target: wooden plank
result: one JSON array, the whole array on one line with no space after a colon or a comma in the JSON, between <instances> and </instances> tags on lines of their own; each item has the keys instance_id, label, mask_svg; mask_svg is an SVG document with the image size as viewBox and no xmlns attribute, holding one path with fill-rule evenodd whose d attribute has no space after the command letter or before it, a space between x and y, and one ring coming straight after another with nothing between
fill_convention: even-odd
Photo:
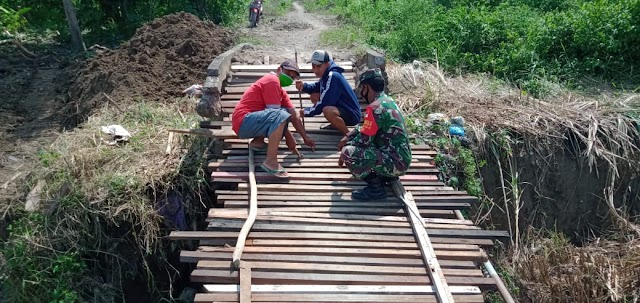
<instances>
[{"instance_id":1,"label":"wooden plank","mask_svg":"<svg viewBox=\"0 0 640 303\"><path fill-rule=\"evenodd\" d=\"M237 268L240 264L241 258L246 240L247 237L252 228L256 219L258 213L257 198L257 189L254 170L255 167L254 162L254 157L253 150L250 150L249 155L249 160L248 164L249 168L249 175L248 175L250 187L249 191L250 193L250 209L246 220L242 227L237 240L233 255L233 263Z\"/></svg>"},{"instance_id":2,"label":"wooden plank","mask_svg":"<svg viewBox=\"0 0 640 303\"><path fill-rule=\"evenodd\" d=\"M290 180L315 180L340 181L357 180L348 172L343 174L337 173L288 173ZM250 178L250 175L254 175L254 180L268 180L275 179L278 178L265 172L259 172L255 173L251 172L243 172L237 171L233 172L223 171L217 171L211 173L212 180L217 180L218 178L225 179L236 179L240 181L245 181ZM421 175L416 174L412 175L405 175L400 177L400 181L434 181L439 180L437 176L432 174L428 175ZM251 166L251 170L254 170L255 166Z\"/></svg>"},{"instance_id":3,"label":"wooden plank","mask_svg":"<svg viewBox=\"0 0 640 303\"><path fill-rule=\"evenodd\" d=\"M171 132L185 134L201 136L213 138L223 139L232 138L237 138L237 136L233 130L225 128L221 129L209 129L201 128L199 129L170 129L167 131Z\"/></svg>"},{"instance_id":4,"label":"wooden plank","mask_svg":"<svg viewBox=\"0 0 640 303\"><path fill-rule=\"evenodd\" d=\"M323 241L315 240L269 240L256 239L251 241L251 246L306 246L313 247L311 246L327 247L347 247L370 248L383 248L406 249L418 249L417 243L397 243L374 241L369 242L361 241L331 241L327 240ZM434 248L441 250L466 251L479 251L479 247L475 245L459 244L433 244Z\"/></svg>"},{"instance_id":5,"label":"wooden plank","mask_svg":"<svg viewBox=\"0 0 640 303\"><path fill-rule=\"evenodd\" d=\"M352 187L352 190L357 188L361 188L365 185L362 182L354 179L352 180L306 180L268 179L263 180L257 180L258 184L283 184L298 185L305 189L310 187L312 185L329 185L341 186L343 185ZM416 186L420 185L427 186L435 186L437 187L444 186L444 183L437 181L404 181L410 186ZM218 178L214 183L238 183L242 181L237 179ZM347 183L340 184L345 181ZM361 182L357 184L355 182Z\"/></svg>"},{"instance_id":6,"label":"wooden plank","mask_svg":"<svg viewBox=\"0 0 640 303\"><path fill-rule=\"evenodd\" d=\"M407 275L426 275L427 273L424 267L413 267L374 265L325 264L315 263L289 262L277 262L243 261L243 263L249 263L251 268L257 269L302 271L310 273L336 272L353 273L362 273L375 275L384 274ZM446 275L457 276L484 277L483 272L479 269L459 269L451 268L444 270ZM200 261L196 264L198 269L229 269L229 262L225 261Z\"/></svg>"},{"instance_id":7,"label":"wooden plank","mask_svg":"<svg viewBox=\"0 0 640 303\"><path fill-rule=\"evenodd\" d=\"M358 188L362 188L365 184L360 180L335 180L331 181L323 180L288 180L285 179L281 180L264 180L256 181L260 184L283 184L298 185L304 188L308 188L312 186L321 185L348 186L354 189ZM439 181L405 181L404 183L408 186L444 186L445 184ZM220 178L221 181L218 183L239 183L238 179L228 179ZM217 180L213 183L217 183L218 178ZM390 196L391 194L387 195Z\"/></svg>"},{"instance_id":8,"label":"wooden plank","mask_svg":"<svg viewBox=\"0 0 640 303\"><path fill-rule=\"evenodd\" d=\"M225 139L224 142L229 145L228 148L235 149L246 149L246 144L251 140L247 139L241 139L237 138L235 139ZM321 125L328 123L324 117L305 117L305 122L310 124ZM424 144L412 144L411 147L412 152L417 151L431 151L435 149L428 145ZM322 142L316 142L319 146L329 145L334 147L337 146L332 143ZM230 125L231 120L225 118L225 121L230 123L227 125ZM286 145L282 144L280 145L282 148L286 148Z\"/></svg>"},{"instance_id":9,"label":"wooden plank","mask_svg":"<svg viewBox=\"0 0 640 303\"><path fill-rule=\"evenodd\" d=\"M316 152L310 153L317 156L326 158L332 156L336 157L340 155L337 149L331 150L317 150ZM412 154L412 158L421 159L431 159L438 153L431 151L419 151L414 154ZM233 149L231 150L226 150L222 152L222 155L231 156L248 155L248 149ZM282 151L284 151L284 154L290 154L289 150L282 147ZM341 139L337 137L338 141Z\"/></svg>"},{"instance_id":10,"label":"wooden plank","mask_svg":"<svg viewBox=\"0 0 640 303\"><path fill-rule=\"evenodd\" d=\"M291 224L270 224L259 221L252 226L254 231L291 231L327 233L354 233L384 235L409 235L413 234L409 228L405 229L381 227L377 228L373 227L347 226L315 225ZM502 231L475 229L455 230L457 229L433 229L429 228L425 232L435 236L469 238L490 238L507 237L506 232ZM221 219L215 221L209 222L209 229L238 229L242 227L242 222L232 219Z\"/></svg>"},{"instance_id":11,"label":"wooden plank","mask_svg":"<svg viewBox=\"0 0 640 303\"><path fill-rule=\"evenodd\" d=\"M252 72L261 71L265 71L266 73L278 70L279 64L259 65L252 65L232 64L230 70L233 72L249 71ZM353 69L353 63L349 61L342 61L340 62L334 62L339 66L343 68L347 72L351 72ZM299 67L300 72L307 72L311 71L311 64L301 64L297 67Z\"/></svg>"},{"instance_id":12,"label":"wooden plank","mask_svg":"<svg viewBox=\"0 0 640 303\"><path fill-rule=\"evenodd\" d=\"M303 222L307 224L326 224L352 226L365 226L380 227L403 228L410 227L406 221L393 221L369 220L363 220L345 219L333 217L331 214L320 214L327 217L319 218L308 217L303 214L298 216L266 215L260 215L257 219L261 221L278 222L284 222L288 223L297 222ZM481 228L471 225L448 224L438 223L426 223L428 228L453 229L479 229ZM219 212L216 217L209 217L208 221L212 221L218 218L244 218L247 216L243 213L227 213Z\"/></svg>"},{"instance_id":13,"label":"wooden plank","mask_svg":"<svg viewBox=\"0 0 640 303\"><path fill-rule=\"evenodd\" d=\"M252 270L252 283L259 284L294 284L329 284L342 283L346 285L361 284L369 285L383 283L391 285L426 285L432 282L426 275L378 275L356 274L330 274L295 272L287 272L265 271ZM220 270L195 269L191 274L191 282L216 283L223 283L236 282L238 278L238 272L226 269ZM448 278L451 284L473 286L490 286L495 285L495 280L491 278L477 277L459 277L453 276ZM259 294L254 294L253 299Z\"/></svg>"},{"instance_id":14,"label":"wooden plank","mask_svg":"<svg viewBox=\"0 0 640 303\"><path fill-rule=\"evenodd\" d=\"M306 293L310 294L333 293L344 293L391 294L395 293L408 294L422 294L435 293L434 287L425 285L423 286L390 286L378 285L374 286L358 285L301 285L252 285L251 291L258 293ZM207 284L203 286L207 292L216 293L237 293L240 289L240 285L234 284ZM452 286L451 289L453 294L481 294L481 289L471 286Z\"/></svg>"},{"instance_id":15,"label":"wooden plank","mask_svg":"<svg viewBox=\"0 0 640 303\"><path fill-rule=\"evenodd\" d=\"M307 196L277 195L279 196L262 195L258 194L258 199L262 205L267 205L268 201L279 202L360 202L361 205L363 202L354 200L350 196L342 195L329 195ZM461 196L420 196L414 198L420 208L421 203L427 205L427 203L476 203L478 198L471 196ZM220 201L245 201L248 199L246 195L240 194L234 194L230 195L224 194L218 194L216 198ZM386 199L376 200L366 202L377 203L394 203L398 204L402 202L394 197L389 197ZM361 185L361 183L357 183L357 185Z\"/></svg>"},{"instance_id":16,"label":"wooden plank","mask_svg":"<svg viewBox=\"0 0 640 303\"><path fill-rule=\"evenodd\" d=\"M222 91L226 94L238 94L242 95L250 86L251 85L245 85L241 86L225 86ZM297 97L298 91L295 86L286 86L288 87L283 87L283 88L289 95L292 100L293 98ZM351 80L351 81L347 80L351 88L351 89L355 89L356 85L355 81ZM307 97L308 98L308 94L305 94Z\"/></svg>"},{"instance_id":17,"label":"wooden plank","mask_svg":"<svg viewBox=\"0 0 640 303\"><path fill-rule=\"evenodd\" d=\"M315 233L311 232L307 233L303 232L286 233L274 232L250 232L251 241L258 239L285 239L289 240L293 239L310 240L329 240L368 241L381 241L399 243L414 243L415 239L411 236L380 235L366 234L332 233ZM175 240L204 240L224 239L237 240L237 231L195 231L191 232L183 231L173 231L170 235L170 239ZM465 244L469 244L483 246L494 246L493 240L478 238L460 238L438 237L431 237L432 243Z\"/></svg>"},{"instance_id":18,"label":"wooden plank","mask_svg":"<svg viewBox=\"0 0 640 303\"><path fill-rule=\"evenodd\" d=\"M272 303L297 302L300 303L333 303L340 302L363 303L413 303L417 302L424 303L437 303L435 295L427 294L336 294L328 294L324 293L318 296L311 296L305 293L297 294L278 294L258 293L253 296L253 302ZM206 294L196 294L194 303L229 302L238 302L237 295L235 294L215 293L217 294L208 293ZM482 295L453 295L457 303L481 303L485 302Z\"/></svg>"},{"instance_id":19,"label":"wooden plank","mask_svg":"<svg viewBox=\"0 0 640 303\"><path fill-rule=\"evenodd\" d=\"M254 253L277 254L307 254L312 253L331 256L353 256L372 257L393 258L397 257L406 258L421 258L421 252L417 249L413 250L407 249L383 248L359 248L337 247L322 247L318 246L298 247L287 247L273 246L269 247L263 246L246 246L244 250ZM452 250L434 251L434 256L449 260L474 261L481 262L486 260L486 256L478 249L475 251L458 251ZM229 252L234 249L229 247L200 246L198 250L208 252Z\"/></svg>"},{"instance_id":20,"label":"wooden plank","mask_svg":"<svg viewBox=\"0 0 640 303\"><path fill-rule=\"evenodd\" d=\"M260 202L261 207L319 207L357 207L363 205L357 201L341 201L343 202L333 201L316 202L306 201L301 202L299 201L290 202L268 201ZM422 209L433 209L456 210L467 209L471 207L470 203L460 202L424 202L416 204ZM248 205L248 201L222 201L225 208L246 208ZM399 208L398 204L391 202L387 203L381 202L383 203L367 203L376 208Z\"/></svg>"},{"instance_id":21,"label":"wooden plank","mask_svg":"<svg viewBox=\"0 0 640 303\"><path fill-rule=\"evenodd\" d=\"M325 163L321 166L323 163L316 163L315 168L310 165L312 163L307 163L303 168L301 164L293 168L291 165L282 165L289 173L306 173L310 174L325 173L333 174L340 173L344 173L349 172L343 167L339 167L335 162L333 166L329 163ZM225 172L245 172L249 169L247 167L237 166L236 163L229 163L230 165L213 166L212 172L215 170ZM409 175L422 174L429 174L434 175L439 173L438 168L417 168L411 167L408 173ZM403 182L407 182L407 180L403 180ZM361 179L360 182L362 184Z\"/></svg>"},{"instance_id":22,"label":"wooden plank","mask_svg":"<svg viewBox=\"0 0 640 303\"><path fill-rule=\"evenodd\" d=\"M295 192L298 194L303 194L314 195L317 193L325 192L324 193L350 192L355 188L347 186L315 186L311 188L305 188L298 185L276 184L258 184L258 191L262 192L263 191L291 192ZM454 191L453 187L439 186L432 187L424 186L417 186L413 187L407 187L408 190L416 189L420 192L436 195L446 195L459 194L466 195L467 193L463 191ZM247 190L247 183L238 183L238 190ZM305 193L301 193L301 189L305 189Z\"/></svg>"},{"instance_id":23,"label":"wooden plank","mask_svg":"<svg viewBox=\"0 0 640 303\"><path fill-rule=\"evenodd\" d=\"M248 151L246 148L242 149L241 147L236 149L227 149L221 152L222 155L248 155ZM332 148L328 149L318 149L312 154L321 155L328 155L339 154L339 152L334 145L328 145ZM417 151L412 151L412 156L433 156L437 155L437 152L428 150L419 150ZM279 145L279 150L283 152L289 152L286 146ZM313 131L308 129L307 129L307 131Z\"/></svg>"},{"instance_id":24,"label":"wooden plank","mask_svg":"<svg viewBox=\"0 0 640 303\"><path fill-rule=\"evenodd\" d=\"M401 182L397 181L393 185L394 191L398 197L402 199L405 204L407 216L410 218L410 222L420 250L422 259L427 267L427 271L429 272L429 276L436 290L437 298L439 303L454 303L453 296L448 286L448 282L443 273L437 258L438 257L429 237L429 232L424 225L424 221L420 215L417 207L410 193L406 192L402 186Z\"/></svg>"},{"instance_id":25,"label":"wooden plank","mask_svg":"<svg viewBox=\"0 0 640 303\"><path fill-rule=\"evenodd\" d=\"M240 263L240 281L239 285L240 303L251 303L252 291L252 269L251 264L244 261Z\"/></svg>"},{"instance_id":26,"label":"wooden plank","mask_svg":"<svg viewBox=\"0 0 640 303\"><path fill-rule=\"evenodd\" d=\"M402 208L394 209L378 208L358 207L275 207L269 209L272 210L290 212L300 212L337 213L362 214L374 214L387 216L388 215L399 215L405 212ZM425 209L421 209L420 213L433 217L447 218L452 217L453 211L449 210ZM259 215L265 215L265 210L260 209L258 212ZM500 236L504 236L501 232Z\"/></svg>"},{"instance_id":27,"label":"wooden plank","mask_svg":"<svg viewBox=\"0 0 640 303\"><path fill-rule=\"evenodd\" d=\"M422 259L416 258L382 258L364 257L342 256L332 256L313 254L296 255L286 254L263 254L246 252L244 255L244 261L283 262L321 263L324 264L341 264L364 265L378 265L402 267L424 267ZM196 263L203 260L211 260L224 261L231 265L232 254L229 252L214 252L192 251L181 251L180 256L181 262L192 263ZM441 265L445 268L470 269L478 269L476 263L472 261L446 260L442 260Z\"/></svg>"}]
</instances>

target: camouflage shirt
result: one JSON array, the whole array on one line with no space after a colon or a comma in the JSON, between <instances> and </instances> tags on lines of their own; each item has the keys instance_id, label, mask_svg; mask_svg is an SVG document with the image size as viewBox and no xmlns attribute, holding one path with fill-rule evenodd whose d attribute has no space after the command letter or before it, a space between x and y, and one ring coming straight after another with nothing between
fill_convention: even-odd
<instances>
[{"instance_id":1,"label":"camouflage shirt","mask_svg":"<svg viewBox=\"0 0 640 303\"><path fill-rule=\"evenodd\" d=\"M360 148L374 148L381 151L384 159L379 159L383 165L388 165L392 163L396 172L405 172L408 170L412 157L407 131L403 116L394 100L383 92L374 102L367 106L363 124L348 135L349 140L348 144Z\"/></svg>"}]
</instances>

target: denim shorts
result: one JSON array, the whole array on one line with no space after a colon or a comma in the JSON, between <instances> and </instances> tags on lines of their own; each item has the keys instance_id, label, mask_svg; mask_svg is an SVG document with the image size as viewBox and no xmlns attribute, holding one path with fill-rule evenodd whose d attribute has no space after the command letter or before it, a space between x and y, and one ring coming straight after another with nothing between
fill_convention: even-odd
<instances>
[{"instance_id":1,"label":"denim shorts","mask_svg":"<svg viewBox=\"0 0 640 303\"><path fill-rule=\"evenodd\" d=\"M260 111L248 113L244 118L242 123L238 131L238 137L242 139L254 138L260 136L268 137L284 122L288 122L291 116L289 112L283 108L278 109L267 109Z\"/></svg>"},{"instance_id":2,"label":"denim shorts","mask_svg":"<svg viewBox=\"0 0 640 303\"><path fill-rule=\"evenodd\" d=\"M348 110L340 106L336 106L340 114L340 116L343 120L345 122L346 126L354 126L361 122L359 121L361 120L357 120L352 113Z\"/></svg>"}]
</instances>

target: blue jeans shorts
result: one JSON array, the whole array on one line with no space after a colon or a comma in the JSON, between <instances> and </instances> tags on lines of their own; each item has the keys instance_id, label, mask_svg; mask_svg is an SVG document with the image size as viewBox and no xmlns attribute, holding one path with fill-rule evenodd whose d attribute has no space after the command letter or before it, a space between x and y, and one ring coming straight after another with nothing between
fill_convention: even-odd
<instances>
[{"instance_id":1,"label":"blue jeans shorts","mask_svg":"<svg viewBox=\"0 0 640 303\"><path fill-rule=\"evenodd\" d=\"M238 132L238 137L242 139L254 138L260 136L268 137L284 122L288 122L291 116L289 112L285 108L275 109L268 109L270 108L264 110L250 113L245 116Z\"/></svg>"}]
</instances>

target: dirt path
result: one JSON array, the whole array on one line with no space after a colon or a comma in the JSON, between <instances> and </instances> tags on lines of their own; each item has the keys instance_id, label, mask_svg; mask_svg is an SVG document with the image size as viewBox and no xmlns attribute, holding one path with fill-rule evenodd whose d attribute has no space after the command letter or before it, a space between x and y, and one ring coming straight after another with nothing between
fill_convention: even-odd
<instances>
[{"instance_id":1,"label":"dirt path","mask_svg":"<svg viewBox=\"0 0 640 303\"><path fill-rule=\"evenodd\" d=\"M56 139L64 124L64 109L67 91L70 81L76 69L66 63L55 60L50 56L43 55L40 59L33 60L25 59L13 48L8 47L0 50L0 97L2 101L0 108L0 221L7 202L18 194L24 182L37 159L38 150L47 146ZM61 52L60 48L53 45L52 49Z\"/></svg>"},{"instance_id":2,"label":"dirt path","mask_svg":"<svg viewBox=\"0 0 640 303\"><path fill-rule=\"evenodd\" d=\"M338 24L335 16L317 14L306 12L300 3L294 1L292 9L286 15L279 17L269 16L269 12L265 10L265 14L257 27L252 29L246 28L240 29L241 33L257 39L263 43L255 46L253 50L244 51L235 58L240 62L251 64L263 64L265 56L269 56L271 64L279 63L286 58L294 59L295 51L298 51L299 63L307 63L314 49L326 49L331 53L336 61L355 60L354 55L350 50L324 46L320 45L320 37L323 31L330 29L337 28Z\"/></svg>"}]
</instances>

